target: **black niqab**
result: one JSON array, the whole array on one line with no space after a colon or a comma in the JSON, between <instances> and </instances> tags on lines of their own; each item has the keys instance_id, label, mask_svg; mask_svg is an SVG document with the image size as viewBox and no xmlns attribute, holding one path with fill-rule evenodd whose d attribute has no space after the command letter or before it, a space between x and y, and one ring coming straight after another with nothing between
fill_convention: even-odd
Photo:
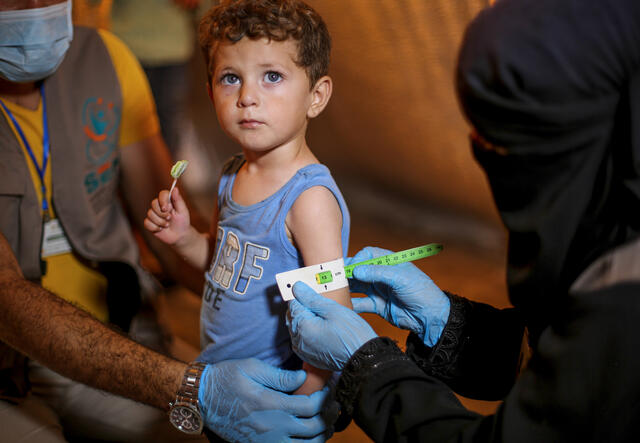
<instances>
[{"instance_id":1,"label":"black niqab","mask_svg":"<svg viewBox=\"0 0 640 443\"><path fill-rule=\"evenodd\" d=\"M584 269L604 252L635 238L640 234L640 30L637 26L640 4L637 0L617 0L624 7L609 8L609 2L563 2L554 6L554 15L542 14L550 7L540 8L541 0L519 0L530 4L531 15L522 18L518 9L512 14L512 0L497 1L491 16L481 13L467 30L458 61L457 86L461 107L479 135L472 143L475 157L485 170L500 214L509 231L508 282L511 303L522 310L534 338L552 320L554 306L562 302L571 284ZM497 40L493 35L518 35L515 39Z\"/></svg>"}]
</instances>

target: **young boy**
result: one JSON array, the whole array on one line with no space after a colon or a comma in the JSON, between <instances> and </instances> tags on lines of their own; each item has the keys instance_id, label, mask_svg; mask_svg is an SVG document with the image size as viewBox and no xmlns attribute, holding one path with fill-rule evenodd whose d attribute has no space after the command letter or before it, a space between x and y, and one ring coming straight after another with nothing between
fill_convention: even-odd
<instances>
[{"instance_id":1,"label":"young boy","mask_svg":"<svg viewBox=\"0 0 640 443\"><path fill-rule=\"evenodd\" d=\"M201 311L201 344L203 348L199 360L210 362L253 356L277 366L290 369L299 368L301 363L290 347L290 339L285 325L286 303L280 298L275 279L276 273L333 260L346 255L350 223L347 206L327 168L320 164L307 145L305 137L308 120L319 115L326 106L332 91L332 80L327 75L331 44L326 25L314 10L300 0L227 0L210 10L200 23L199 36L208 71L208 92L215 108L218 120L225 133L241 147L242 153L232 158L223 168L210 236L198 233L189 223L189 214L178 190L174 189L169 202L169 191L162 191L152 204L144 225L160 239L171 245L190 263L204 270L208 267ZM321 388L330 374L305 365L308 375L305 383L296 393L309 394ZM325 295L351 308L348 287Z\"/></svg>"}]
</instances>

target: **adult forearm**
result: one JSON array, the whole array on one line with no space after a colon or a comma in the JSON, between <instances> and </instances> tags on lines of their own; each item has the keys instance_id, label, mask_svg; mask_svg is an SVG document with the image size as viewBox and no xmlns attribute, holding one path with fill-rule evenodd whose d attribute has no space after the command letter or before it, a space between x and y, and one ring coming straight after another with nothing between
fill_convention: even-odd
<instances>
[{"instance_id":1,"label":"adult forearm","mask_svg":"<svg viewBox=\"0 0 640 443\"><path fill-rule=\"evenodd\" d=\"M39 286L17 277L7 278L6 269L1 269L0 276L0 339L21 352L66 376L89 385L157 407L166 409L178 389L182 375L186 367L184 363L165 357L134 342L107 327L83 311L75 307Z\"/></svg>"}]
</instances>

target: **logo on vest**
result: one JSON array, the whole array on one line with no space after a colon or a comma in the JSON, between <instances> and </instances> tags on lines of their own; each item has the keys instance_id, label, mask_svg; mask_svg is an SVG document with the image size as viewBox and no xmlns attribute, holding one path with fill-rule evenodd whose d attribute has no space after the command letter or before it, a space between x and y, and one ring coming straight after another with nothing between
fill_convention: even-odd
<instances>
[{"instance_id":1,"label":"logo on vest","mask_svg":"<svg viewBox=\"0 0 640 443\"><path fill-rule=\"evenodd\" d=\"M85 137L85 151L86 157L93 170L86 174L84 182L87 193L91 194L112 180L116 175L118 161L116 149L121 117L121 110L112 102L108 102L100 97L91 97L86 100L83 107L82 118L83 130Z\"/></svg>"}]
</instances>

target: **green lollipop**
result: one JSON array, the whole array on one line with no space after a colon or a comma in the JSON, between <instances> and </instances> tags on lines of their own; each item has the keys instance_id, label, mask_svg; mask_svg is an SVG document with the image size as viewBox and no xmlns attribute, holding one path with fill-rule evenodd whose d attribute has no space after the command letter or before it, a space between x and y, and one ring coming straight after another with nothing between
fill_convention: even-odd
<instances>
[{"instance_id":1,"label":"green lollipop","mask_svg":"<svg viewBox=\"0 0 640 443\"><path fill-rule=\"evenodd\" d=\"M176 184L179 177L183 174L186 169L188 165L188 160L179 160L172 166L170 174L174 179L172 185L170 189L169 199L171 198L171 194Z\"/></svg>"}]
</instances>

